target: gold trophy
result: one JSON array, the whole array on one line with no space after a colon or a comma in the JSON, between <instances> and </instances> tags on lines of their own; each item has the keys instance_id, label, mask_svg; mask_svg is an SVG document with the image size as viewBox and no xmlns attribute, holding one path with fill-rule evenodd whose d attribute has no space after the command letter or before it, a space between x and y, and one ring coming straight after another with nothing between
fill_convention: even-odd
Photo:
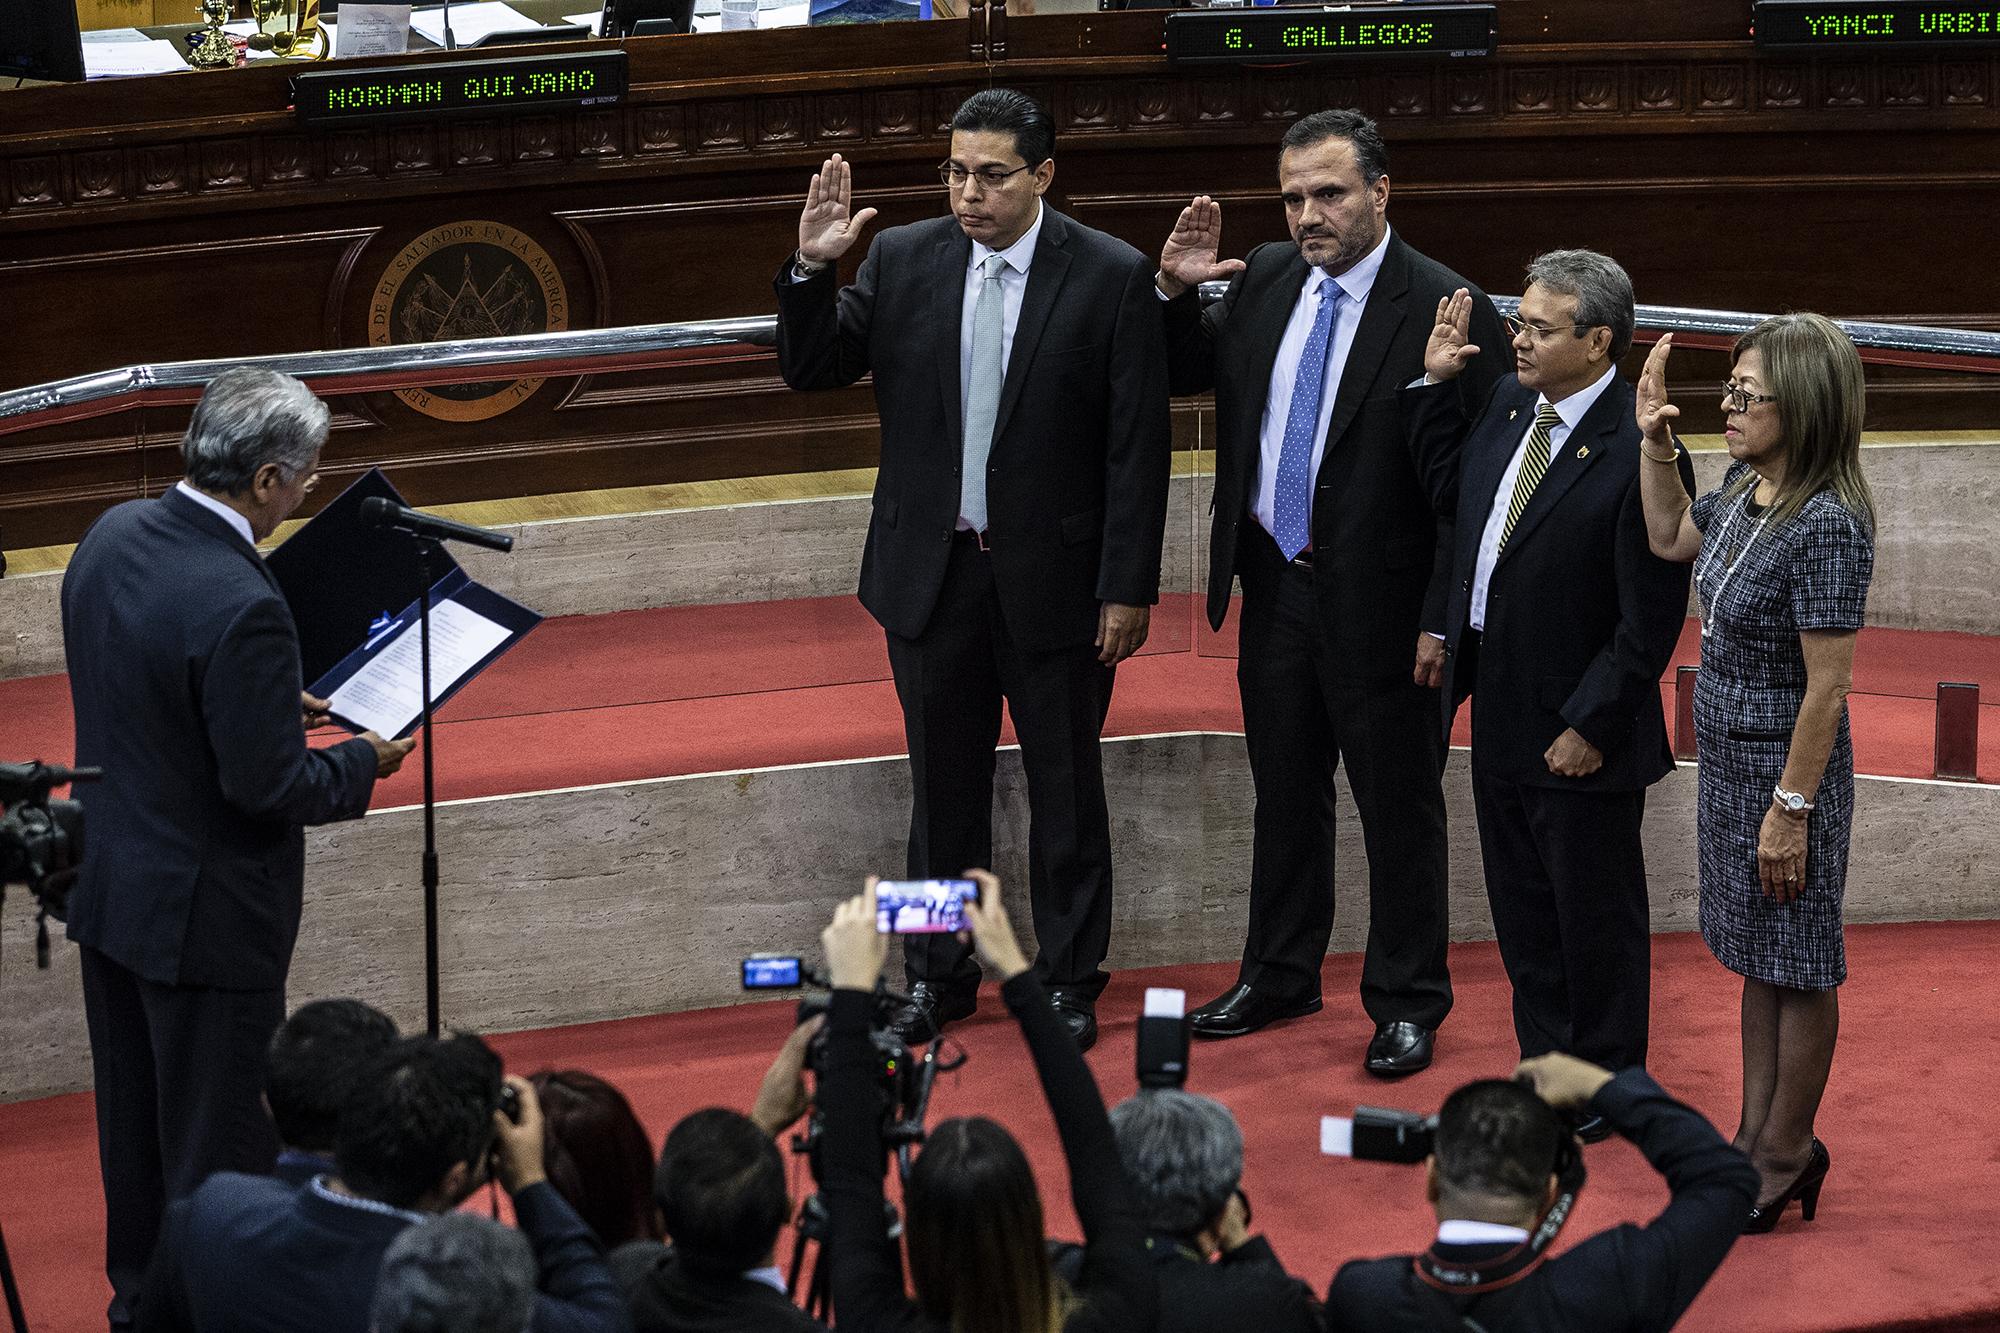
<instances>
[{"instance_id":1,"label":"gold trophy","mask_svg":"<svg viewBox=\"0 0 2000 1333\"><path fill-rule=\"evenodd\" d=\"M252 0L251 9L260 30L247 39L252 50L271 51L280 56L317 60L326 58L329 46L326 30L319 23L319 0Z\"/></svg>"},{"instance_id":2,"label":"gold trophy","mask_svg":"<svg viewBox=\"0 0 2000 1333\"><path fill-rule=\"evenodd\" d=\"M191 65L198 69L233 68L237 62L236 52L224 28L229 16L227 0L202 0L201 12L206 26L201 31L199 41L192 46L188 59Z\"/></svg>"}]
</instances>

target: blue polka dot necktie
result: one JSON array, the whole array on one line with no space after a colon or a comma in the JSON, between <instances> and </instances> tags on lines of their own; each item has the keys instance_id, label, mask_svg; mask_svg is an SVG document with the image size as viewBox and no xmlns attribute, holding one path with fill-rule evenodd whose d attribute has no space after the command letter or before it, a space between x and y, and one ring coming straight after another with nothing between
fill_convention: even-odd
<instances>
[{"instance_id":1,"label":"blue polka dot necktie","mask_svg":"<svg viewBox=\"0 0 2000 1333\"><path fill-rule=\"evenodd\" d=\"M1293 559L1310 544L1310 508L1313 482L1311 464L1317 433L1333 321L1345 292L1335 281L1327 280L1319 285L1320 304L1303 351L1294 384L1280 452L1275 487L1274 536L1287 560Z\"/></svg>"}]
</instances>

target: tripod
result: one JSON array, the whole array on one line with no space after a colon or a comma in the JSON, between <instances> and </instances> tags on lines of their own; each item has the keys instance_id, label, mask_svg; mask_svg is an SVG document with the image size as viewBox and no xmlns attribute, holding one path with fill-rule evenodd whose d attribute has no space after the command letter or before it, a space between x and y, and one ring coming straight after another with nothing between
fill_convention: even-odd
<instances>
[{"instance_id":1,"label":"tripod","mask_svg":"<svg viewBox=\"0 0 2000 1333\"><path fill-rule=\"evenodd\" d=\"M4 1232L0 1232L0 1289L4 1289L4 1295L11 1322L13 1333L29 1333L28 1326L19 1290L5 1243Z\"/></svg>"},{"instance_id":2,"label":"tripod","mask_svg":"<svg viewBox=\"0 0 2000 1333\"><path fill-rule=\"evenodd\" d=\"M789 1268L786 1291L810 1317L824 1323L831 1323L829 1247L832 1241L831 1215L817 1190L804 1201L795 1222L795 1238ZM907 1183L915 1147L925 1139L925 1117L936 1074L958 1068L965 1060L962 1052L949 1060L940 1055L941 1038L932 1040L916 1058L916 1094L902 1115L886 1120L882 1130L884 1146L893 1149L899 1181ZM805 1133L793 1139L793 1151L806 1155L815 1186L819 1186L821 1173L818 1149L824 1125L816 1108ZM883 1224L892 1244L902 1235L902 1222L894 1204L885 1199ZM816 1247L809 1273L806 1269L808 1243Z\"/></svg>"}]
</instances>

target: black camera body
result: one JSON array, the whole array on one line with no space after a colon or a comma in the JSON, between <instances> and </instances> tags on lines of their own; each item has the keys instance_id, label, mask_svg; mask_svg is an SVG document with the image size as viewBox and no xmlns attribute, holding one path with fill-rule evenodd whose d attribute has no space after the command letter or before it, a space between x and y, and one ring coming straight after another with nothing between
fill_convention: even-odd
<instances>
[{"instance_id":1,"label":"black camera body","mask_svg":"<svg viewBox=\"0 0 2000 1333\"><path fill-rule=\"evenodd\" d=\"M84 812L80 801L50 799L51 789L64 784L102 779L102 770L91 768L73 770L37 762L0 764L0 878L0 901L8 884L25 884L38 905L37 964L44 969L49 965L46 921L66 919L68 896L82 863L84 847Z\"/></svg>"}]
</instances>

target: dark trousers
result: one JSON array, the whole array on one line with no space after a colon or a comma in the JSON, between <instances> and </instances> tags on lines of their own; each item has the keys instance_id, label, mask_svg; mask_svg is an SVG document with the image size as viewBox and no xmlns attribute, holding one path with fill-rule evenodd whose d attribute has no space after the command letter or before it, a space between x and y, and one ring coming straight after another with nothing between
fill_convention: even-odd
<instances>
[{"instance_id":1,"label":"dark trousers","mask_svg":"<svg viewBox=\"0 0 2000 1333\"><path fill-rule=\"evenodd\" d=\"M1437 694L1408 680L1364 680L1344 672L1338 633L1326 634L1318 617L1312 570L1287 561L1262 527L1249 524L1239 573L1243 587L1238 675L1255 795L1250 917L1240 981L1281 999L1302 1000L1316 995L1335 915L1335 764L1344 768L1360 817L1369 870L1369 926L1361 985L1363 1005L1375 1023L1410 1021L1435 1029L1453 1003L1446 957L1449 921L1446 820L1441 781L1446 744L1437 724Z\"/></svg>"},{"instance_id":2,"label":"dark trousers","mask_svg":"<svg viewBox=\"0 0 2000 1333\"><path fill-rule=\"evenodd\" d=\"M1512 985L1515 1028L1523 1058L1559 1050L1614 1070L1646 1063L1650 982L1650 922L1641 836L1645 791L1589 791L1525 785L1480 774L1475 756L1473 787L1488 897L1502 959Z\"/></svg>"},{"instance_id":3,"label":"dark trousers","mask_svg":"<svg viewBox=\"0 0 2000 1333\"><path fill-rule=\"evenodd\" d=\"M166 985L141 978L100 952L85 946L80 951L86 1015L92 1053L101 1173L106 1205L106 1270L115 1294L108 1312L113 1327L129 1323L167 1202L188 1194L209 1175L219 1171L268 1173L279 1149L274 1129L261 1103L265 1050L285 1015L282 990L242 990Z\"/></svg>"},{"instance_id":4,"label":"dark trousers","mask_svg":"<svg viewBox=\"0 0 2000 1333\"><path fill-rule=\"evenodd\" d=\"M917 638L887 635L890 661L905 720L914 791L907 871L914 878L950 876L992 864L992 788L1003 698L1020 742L1029 796L1029 892L1038 953L1034 968L1046 986L1097 996L1109 979L1101 967L1110 939L1112 879L1110 832L1098 745L1115 675L1090 645L1044 652L1022 649L1008 632L995 592L988 555L964 535L955 539L942 591L928 624ZM905 956L907 977L947 990L976 987L981 972L971 950L951 935L909 936Z\"/></svg>"}]
</instances>

